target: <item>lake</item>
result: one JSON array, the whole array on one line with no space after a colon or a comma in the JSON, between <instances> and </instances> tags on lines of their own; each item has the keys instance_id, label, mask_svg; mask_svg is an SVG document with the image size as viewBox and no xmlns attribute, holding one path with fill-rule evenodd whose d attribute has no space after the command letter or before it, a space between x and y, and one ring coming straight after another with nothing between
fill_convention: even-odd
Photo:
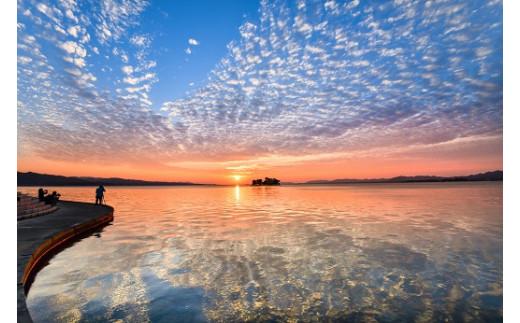
<instances>
[{"instance_id":1,"label":"lake","mask_svg":"<svg viewBox=\"0 0 520 323\"><path fill-rule=\"evenodd\" d=\"M36 276L27 296L27 305L34 322L91 322L95 321L150 322L272 322L341 321L360 322L503 321L503 182L479 182L475 183L444 183L309 185L266 187L236 186L106 187L106 202L115 208L113 223L100 231L75 243L54 256ZM94 202L95 187L47 187L62 194L61 200ZM38 188L18 187L19 191L36 194Z\"/></svg>"}]
</instances>

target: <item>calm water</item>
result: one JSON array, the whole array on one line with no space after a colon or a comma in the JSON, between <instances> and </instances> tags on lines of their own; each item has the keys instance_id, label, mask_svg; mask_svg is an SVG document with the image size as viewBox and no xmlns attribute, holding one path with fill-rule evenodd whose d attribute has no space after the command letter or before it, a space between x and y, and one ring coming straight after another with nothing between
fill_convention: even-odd
<instances>
[{"instance_id":1,"label":"calm water","mask_svg":"<svg viewBox=\"0 0 520 323\"><path fill-rule=\"evenodd\" d=\"M92 322L97 321L150 322L307 321L395 322L466 321L501 321L503 293L502 187L501 183L389 184L326 186L238 187L107 187L106 201L115 208L115 221L99 234L84 239L53 257L48 265L38 273L28 295L27 304L34 322ZM94 202L94 188L56 188L63 199ZM37 188L18 188L35 195Z\"/></svg>"}]
</instances>

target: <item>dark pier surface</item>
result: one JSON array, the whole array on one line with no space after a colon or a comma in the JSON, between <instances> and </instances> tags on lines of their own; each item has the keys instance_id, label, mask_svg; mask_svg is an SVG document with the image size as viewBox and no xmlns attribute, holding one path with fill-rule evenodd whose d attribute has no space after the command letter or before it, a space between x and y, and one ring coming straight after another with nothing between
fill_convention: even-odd
<instances>
[{"instance_id":1,"label":"dark pier surface","mask_svg":"<svg viewBox=\"0 0 520 323\"><path fill-rule=\"evenodd\" d=\"M112 222L114 209L109 206L103 206L87 203L64 201L59 201L57 210L48 214L23 220L17 222L17 310L18 322L33 322L26 306L25 290L29 290L31 282L41 265L42 261L58 251L60 246L67 242L74 241L89 231Z\"/></svg>"}]
</instances>

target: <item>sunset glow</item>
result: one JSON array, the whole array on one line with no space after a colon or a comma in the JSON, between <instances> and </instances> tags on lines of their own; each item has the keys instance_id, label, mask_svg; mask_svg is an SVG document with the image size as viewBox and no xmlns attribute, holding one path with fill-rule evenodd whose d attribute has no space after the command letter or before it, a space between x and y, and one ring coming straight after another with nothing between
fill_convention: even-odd
<instances>
[{"instance_id":1,"label":"sunset glow","mask_svg":"<svg viewBox=\"0 0 520 323\"><path fill-rule=\"evenodd\" d=\"M501 1L386 1L382 2L350 1L173 1L169 2L105 0L100 2L68 1L18 2L17 21L18 120L17 127L17 171L72 176L116 177L149 180L223 184L245 184L256 178L275 177L285 182L300 182L319 179L392 177L402 175L467 175L503 169L503 10Z\"/></svg>"}]
</instances>

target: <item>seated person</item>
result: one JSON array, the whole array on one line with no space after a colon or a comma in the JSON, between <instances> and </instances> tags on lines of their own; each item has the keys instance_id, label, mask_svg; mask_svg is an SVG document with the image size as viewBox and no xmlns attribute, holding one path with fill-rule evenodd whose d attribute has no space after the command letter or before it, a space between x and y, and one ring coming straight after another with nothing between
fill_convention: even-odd
<instances>
[{"instance_id":1,"label":"seated person","mask_svg":"<svg viewBox=\"0 0 520 323\"><path fill-rule=\"evenodd\" d=\"M46 196L45 197L45 204L51 204L52 206L56 205L57 201L58 201L61 194L59 194L55 191L53 191L53 193Z\"/></svg>"},{"instance_id":2,"label":"seated person","mask_svg":"<svg viewBox=\"0 0 520 323\"><path fill-rule=\"evenodd\" d=\"M46 201L45 200L45 193L46 195L48 191L43 189L44 188L40 188L38 191L38 197L40 202Z\"/></svg>"}]
</instances>

